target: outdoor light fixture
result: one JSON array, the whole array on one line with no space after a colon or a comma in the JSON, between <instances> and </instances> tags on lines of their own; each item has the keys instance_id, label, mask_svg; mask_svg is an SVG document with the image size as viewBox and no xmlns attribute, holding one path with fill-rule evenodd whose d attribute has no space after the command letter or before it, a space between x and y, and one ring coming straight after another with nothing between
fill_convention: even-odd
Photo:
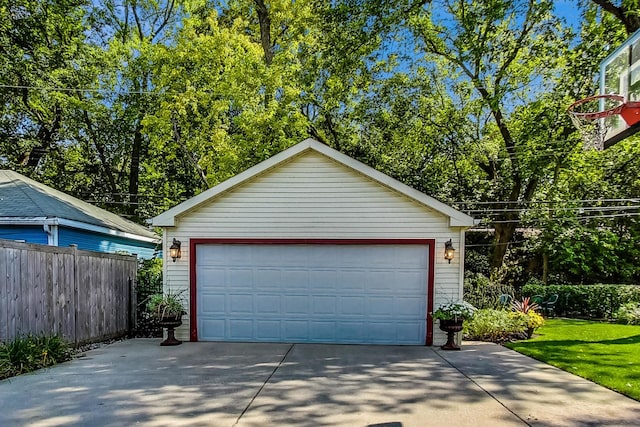
<instances>
[{"instance_id":1,"label":"outdoor light fixture","mask_svg":"<svg viewBox=\"0 0 640 427\"><path fill-rule=\"evenodd\" d=\"M173 261L174 262L179 258L181 258L181 243L180 241L173 238L173 242L169 249L169 254Z\"/></svg>"},{"instance_id":2,"label":"outdoor light fixture","mask_svg":"<svg viewBox=\"0 0 640 427\"><path fill-rule=\"evenodd\" d=\"M447 260L450 265L452 259L454 258L454 254L455 250L453 247L451 238L446 243L445 241L445 246L444 259Z\"/></svg>"}]
</instances>

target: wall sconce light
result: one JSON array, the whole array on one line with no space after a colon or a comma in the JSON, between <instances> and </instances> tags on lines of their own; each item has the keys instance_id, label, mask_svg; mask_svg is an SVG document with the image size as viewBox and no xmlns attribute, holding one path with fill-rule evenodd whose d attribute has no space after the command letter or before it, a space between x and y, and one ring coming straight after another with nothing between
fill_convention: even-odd
<instances>
[{"instance_id":1,"label":"wall sconce light","mask_svg":"<svg viewBox=\"0 0 640 427\"><path fill-rule=\"evenodd\" d=\"M445 246L444 259L447 260L450 265L451 261L454 257L455 249L453 248L452 241L450 238L446 243L445 241Z\"/></svg>"},{"instance_id":2,"label":"wall sconce light","mask_svg":"<svg viewBox=\"0 0 640 427\"><path fill-rule=\"evenodd\" d=\"M173 242L169 249L169 255L173 260L173 262L176 262L177 258L181 258L181 243L180 241L173 238Z\"/></svg>"}]
</instances>

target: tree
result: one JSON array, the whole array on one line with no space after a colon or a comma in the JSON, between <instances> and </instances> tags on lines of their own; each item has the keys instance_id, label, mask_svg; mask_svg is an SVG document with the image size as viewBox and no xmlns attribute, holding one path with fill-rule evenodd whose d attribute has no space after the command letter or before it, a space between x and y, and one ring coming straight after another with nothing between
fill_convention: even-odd
<instances>
[{"instance_id":1,"label":"tree","mask_svg":"<svg viewBox=\"0 0 640 427\"><path fill-rule=\"evenodd\" d=\"M154 105L155 93L151 83L152 55L159 44L169 42L179 18L180 6L172 0L161 2L124 2L107 0L87 5L79 16L85 24L82 42L83 49L91 52L90 60L85 60L75 73L87 76L83 84L67 84L60 87L79 90L68 90L68 108L61 138L65 142L43 159L39 171L41 180L51 182L56 187L83 199L138 221L147 218L154 203L154 197L140 198L141 161L147 156L148 140L142 123L144 118Z\"/></svg>"},{"instance_id":2,"label":"tree","mask_svg":"<svg viewBox=\"0 0 640 427\"><path fill-rule=\"evenodd\" d=\"M448 69L452 86L460 94L467 90L467 95L460 98L459 108L478 124L476 148L467 154L475 159L477 170L492 186L491 192L479 196L482 201L495 201L491 206L494 211L500 213L494 217L495 239L491 265L495 270L501 266L519 220L518 208L532 199L541 180L566 151L561 138L556 135L568 121L562 120L556 125L552 120L558 116L557 99L542 94L552 91L557 82L557 75L567 48L568 35L560 30L559 22L551 14L553 4L549 1L536 2L521 0L479 1L473 0L445 0L432 3L425 12L412 19L412 29L426 55L425 60L441 61ZM558 155L539 157L541 151ZM551 127L537 126L542 120Z\"/></svg>"},{"instance_id":3,"label":"tree","mask_svg":"<svg viewBox=\"0 0 640 427\"><path fill-rule=\"evenodd\" d=\"M147 154L149 142L144 127L145 117L151 113L156 97L152 74L154 53L162 44L171 40L182 15L181 3L175 0L133 2L113 0L106 0L94 8L91 15L96 27L103 29L104 47L112 68L105 69L102 78L105 88L114 95L97 99L97 108L93 110L83 110L83 123L97 152L105 176L109 185L107 193L111 195L110 199L117 204L122 203L122 211L135 219L144 219L146 212L140 209L140 183L141 165ZM119 125L115 132L109 132L115 122ZM100 139L105 134L110 136L109 142ZM111 144L113 149L105 150L106 144Z\"/></svg>"},{"instance_id":4,"label":"tree","mask_svg":"<svg viewBox=\"0 0 640 427\"><path fill-rule=\"evenodd\" d=\"M172 200L184 200L257 163L305 138L309 124L300 109L301 89L298 77L300 51L307 45L313 43L317 35L312 27L304 24L309 12L305 2L272 2L269 6L271 29L278 33L270 36L271 47L266 53L258 16L252 1L229 3L219 9L210 8L207 4L194 4L172 43L157 50L153 60L153 86L158 88L158 100L155 111L146 117L144 124L150 138L150 155L144 165L146 170L153 171L143 182L145 189L167 195Z\"/></svg>"},{"instance_id":5,"label":"tree","mask_svg":"<svg viewBox=\"0 0 640 427\"><path fill-rule=\"evenodd\" d=\"M617 1L605 0L590 0L601 8L612 15L624 25L627 35L630 35L640 29L640 6L636 0L621 0Z\"/></svg>"},{"instance_id":6,"label":"tree","mask_svg":"<svg viewBox=\"0 0 640 427\"><path fill-rule=\"evenodd\" d=\"M57 150L64 140L63 133L66 119L75 95L73 88L90 88L93 80L91 65L93 52L90 46L86 46L84 33L87 29L83 20L86 3L82 0L46 0L42 1L22 0L12 1L0 0L0 55L4 58L0 67L0 94L3 100L0 117L0 144L1 154L8 166L31 175L50 150Z\"/></svg>"},{"instance_id":7,"label":"tree","mask_svg":"<svg viewBox=\"0 0 640 427\"><path fill-rule=\"evenodd\" d=\"M628 281L636 275L637 255L632 242L638 231L633 204L625 201L638 195L633 177L638 166L635 161L634 147L638 144L631 141L625 141L602 152L583 151L576 132L567 134L567 138L578 143L576 149L568 153L562 168L558 168L540 185L534 202L523 216L524 224L535 228L541 232L535 241L544 261L542 277L545 281L550 278L587 283L598 281ZM597 93L597 76L600 62L627 37L623 25L613 16L592 5L585 10L579 41L567 54L567 65L563 68L560 82L553 93L566 95L565 107L574 101ZM571 132L574 128L570 126L566 130Z\"/></svg>"}]
</instances>

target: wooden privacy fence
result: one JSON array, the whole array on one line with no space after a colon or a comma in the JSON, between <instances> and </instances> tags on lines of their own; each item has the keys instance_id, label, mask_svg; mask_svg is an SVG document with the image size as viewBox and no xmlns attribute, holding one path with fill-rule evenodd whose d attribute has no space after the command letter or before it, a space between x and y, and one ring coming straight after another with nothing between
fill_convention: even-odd
<instances>
[{"instance_id":1,"label":"wooden privacy fence","mask_svg":"<svg viewBox=\"0 0 640 427\"><path fill-rule=\"evenodd\" d=\"M67 248L21 243L0 239L0 341L9 341L17 336L28 333L49 335L58 334L70 342L78 344L97 341L126 334L132 326L132 290L137 271L137 260L135 256L100 253L78 250L74 246Z\"/></svg>"}]
</instances>

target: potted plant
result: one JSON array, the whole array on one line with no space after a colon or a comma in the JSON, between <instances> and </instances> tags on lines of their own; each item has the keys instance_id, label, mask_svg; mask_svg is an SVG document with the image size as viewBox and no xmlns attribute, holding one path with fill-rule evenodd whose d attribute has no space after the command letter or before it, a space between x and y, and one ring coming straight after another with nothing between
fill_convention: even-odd
<instances>
[{"instance_id":1,"label":"potted plant","mask_svg":"<svg viewBox=\"0 0 640 427\"><path fill-rule=\"evenodd\" d=\"M472 317L475 310L475 308L466 302L458 302L454 303L448 303L441 306L433 313L433 318L439 320L439 328L447 333L447 342L441 346L441 349L446 350L460 350L460 348L455 342L455 334L463 329L463 321Z\"/></svg>"},{"instance_id":2,"label":"potted plant","mask_svg":"<svg viewBox=\"0 0 640 427\"><path fill-rule=\"evenodd\" d=\"M167 339L160 343L161 346L171 346L181 344L181 341L177 340L174 334L175 328L180 326L182 322L181 318L185 313L182 296L182 292L174 292L170 291L164 294L156 294L151 296L147 304L147 308L153 315L157 319L159 326L167 329Z\"/></svg>"},{"instance_id":3,"label":"potted plant","mask_svg":"<svg viewBox=\"0 0 640 427\"><path fill-rule=\"evenodd\" d=\"M528 339L532 338L534 330L544 325L545 321L543 317L538 313L534 311L531 311L526 314L527 329L526 333Z\"/></svg>"},{"instance_id":4,"label":"potted plant","mask_svg":"<svg viewBox=\"0 0 640 427\"><path fill-rule=\"evenodd\" d=\"M515 313L523 318L523 322L526 326L526 335L529 340L531 338L535 329L544 325L544 318L536 311L541 307L536 303L531 301L530 297L526 297L521 301L514 301L512 304L512 309Z\"/></svg>"}]
</instances>

